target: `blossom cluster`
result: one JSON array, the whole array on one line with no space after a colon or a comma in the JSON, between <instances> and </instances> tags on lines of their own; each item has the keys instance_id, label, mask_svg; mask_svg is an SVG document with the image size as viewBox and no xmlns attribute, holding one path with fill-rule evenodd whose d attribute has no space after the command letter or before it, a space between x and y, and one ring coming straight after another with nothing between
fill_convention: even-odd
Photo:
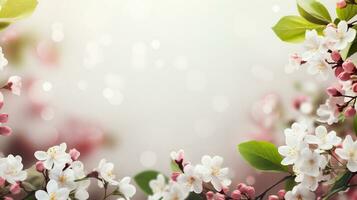
<instances>
[{"instance_id":1,"label":"blossom cluster","mask_svg":"<svg viewBox=\"0 0 357 200\"><path fill-rule=\"evenodd\" d=\"M217 200L232 199L236 200L245 199L254 199L255 195L255 190L252 186L248 186L244 184L238 184L236 188L230 193L228 188L232 182L229 178L229 169L222 166L223 162L223 158L219 156L212 157L207 155L203 156L201 160L201 164L194 165L185 160L183 149L176 152L171 152L171 158L178 170L172 173L170 180L167 183L165 176L159 173L156 178L150 181L149 185L153 193L152 195L148 196L148 200L182 200L187 199L191 192L203 196L209 200Z\"/></svg>"},{"instance_id":2,"label":"blossom cluster","mask_svg":"<svg viewBox=\"0 0 357 200\"><path fill-rule=\"evenodd\" d=\"M27 183L28 172L23 169L22 158L18 156L9 155L5 158L0 158L0 190L6 192L0 193L0 196L8 200L12 199L11 196L20 194L22 189L28 195L34 194L36 200L63 200L72 199L85 200L89 198L89 194L87 190L90 184L90 178L98 180L98 186L104 189L104 199L115 196L119 199L124 199L128 200L135 194L136 190L134 186L130 184L131 178L125 177L118 181L114 173L114 164L103 159L100 162L97 168L86 174L83 163L78 160L80 153L75 148L66 153L67 145L63 143L59 145L51 147L46 151L36 151L34 155L38 161L36 162L35 167L38 173L37 176L42 177L41 185L46 187L34 188L29 191L26 185L31 183ZM113 187L112 191L109 192L109 187Z\"/></svg>"},{"instance_id":3,"label":"blossom cluster","mask_svg":"<svg viewBox=\"0 0 357 200\"><path fill-rule=\"evenodd\" d=\"M344 21L340 21L336 27L334 24L327 25L323 32L323 36L319 35L315 29L306 31L304 46L304 52L300 54L295 53L290 56L289 63L286 68L287 73L301 68L306 67L309 74L318 75L325 80L332 71L338 80L338 83L327 88L327 92L330 97L318 108L317 113L319 122L327 123L330 125L339 121L341 114L346 117L353 117L356 113L357 84L356 80L357 76L357 69L351 58L343 59L342 52L340 52L348 47L349 43L353 42L356 36L356 30L351 27L355 24Z\"/></svg>"}]
</instances>

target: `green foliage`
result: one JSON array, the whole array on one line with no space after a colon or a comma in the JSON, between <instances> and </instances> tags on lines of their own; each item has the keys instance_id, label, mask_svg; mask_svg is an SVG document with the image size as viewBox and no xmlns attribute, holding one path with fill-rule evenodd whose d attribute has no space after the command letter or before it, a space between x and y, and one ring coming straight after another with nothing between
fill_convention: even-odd
<instances>
[{"instance_id":1,"label":"green foliage","mask_svg":"<svg viewBox=\"0 0 357 200\"><path fill-rule=\"evenodd\" d=\"M152 180L157 178L157 177L160 173L158 171L150 170L146 170L148 171L144 171L136 175L135 175L134 179L136 183L140 188L142 191L149 195L152 195L153 193L149 185L149 182Z\"/></svg>"},{"instance_id":2,"label":"green foliage","mask_svg":"<svg viewBox=\"0 0 357 200\"><path fill-rule=\"evenodd\" d=\"M192 191L186 199L189 200L204 200L204 198L199 194L197 194L193 192Z\"/></svg>"},{"instance_id":3,"label":"green foliage","mask_svg":"<svg viewBox=\"0 0 357 200\"><path fill-rule=\"evenodd\" d=\"M181 170L177 164L176 162L172 161L171 160L170 167L172 172L181 172Z\"/></svg>"},{"instance_id":4,"label":"green foliage","mask_svg":"<svg viewBox=\"0 0 357 200\"><path fill-rule=\"evenodd\" d=\"M275 145L271 143L262 141L247 141L249 142L245 142L238 145L238 149L240 153L247 162L251 165L257 169L261 170L281 172L288 172L288 168L285 166L281 165L282 158L277 149Z\"/></svg>"},{"instance_id":5,"label":"green foliage","mask_svg":"<svg viewBox=\"0 0 357 200\"><path fill-rule=\"evenodd\" d=\"M37 5L37 0L3 0L1 3L0 17L0 21L5 22L12 22L12 21L20 19L29 15L34 11Z\"/></svg>"},{"instance_id":6,"label":"green foliage","mask_svg":"<svg viewBox=\"0 0 357 200\"><path fill-rule=\"evenodd\" d=\"M297 4L298 10L301 16L307 20L315 24L319 24L326 25L332 21L329 13L327 9L322 4L315 0L297 0Z\"/></svg>"},{"instance_id":7,"label":"green foliage","mask_svg":"<svg viewBox=\"0 0 357 200\"><path fill-rule=\"evenodd\" d=\"M293 176L291 177L285 181L285 190L287 191L291 191L293 188L297 183L295 181L295 176Z\"/></svg>"},{"instance_id":8,"label":"green foliage","mask_svg":"<svg viewBox=\"0 0 357 200\"><path fill-rule=\"evenodd\" d=\"M305 34L306 30L310 30L315 29L320 33L321 33L325 26L323 25L314 24L308 21L301 17L297 16L286 16L282 18L278 21L278 22L273 28L273 30L278 37L283 41L289 42L296 43L303 41L305 38Z\"/></svg>"},{"instance_id":9,"label":"green foliage","mask_svg":"<svg viewBox=\"0 0 357 200\"><path fill-rule=\"evenodd\" d=\"M337 193L341 191L343 191L347 189L348 188L348 184L352 177L353 177L353 173L348 171L347 172L343 174L343 175L339 177L333 186L330 190L328 194L324 197L324 200L330 199L332 197Z\"/></svg>"},{"instance_id":10,"label":"green foliage","mask_svg":"<svg viewBox=\"0 0 357 200\"><path fill-rule=\"evenodd\" d=\"M347 7L343 8L336 8L336 13L339 19L347 21L353 18L357 13L357 5L352 4L348 4Z\"/></svg>"}]
</instances>

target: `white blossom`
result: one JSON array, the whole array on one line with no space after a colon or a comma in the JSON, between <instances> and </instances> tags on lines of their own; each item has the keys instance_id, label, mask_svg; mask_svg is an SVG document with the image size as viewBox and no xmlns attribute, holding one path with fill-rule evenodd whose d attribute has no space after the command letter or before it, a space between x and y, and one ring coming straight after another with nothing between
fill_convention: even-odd
<instances>
[{"instance_id":1,"label":"white blossom","mask_svg":"<svg viewBox=\"0 0 357 200\"><path fill-rule=\"evenodd\" d=\"M332 97L328 99L327 99L325 103L325 104L320 105L317 111L318 118L317 119L318 122L327 123L328 125L332 125L333 123L337 123L339 119L338 118L339 114L337 106L339 104L343 104L344 102L343 98L337 97Z\"/></svg>"},{"instance_id":2,"label":"white blossom","mask_svg":"<svg viewBox=\"0 0 357 200\"><path fill-rule=\"evenodd\" d=\"M315 194L313 192L309 191L309 189L305 187L301 184L295 186L292 191L288 191L285 195L285 200L314 200L315 198Z\"/></svg>"},{"instance_id":3,"label":"white blossom","mask_svg":"<svg viewBox=\"0 0 357 200\"><path fill-rule=\"evenodd\" d=\"M166 191L163 195L162 200L185 200L189 194L189 192L182 187L182 186L175 182L171 182L169 187L168 191Z\"/></svg>"},{"instance_id":4,"label":"white blossom","mask_svg":"<svg viewBox=\"0 0 357 200\"><path fill-rule=\"evenodd\" d=\"M228 168L222 168L223 160L223 158L218 156L214 156L212 159L210 156L204 155L201 160L203 168L204 167L208 170L208 174L206 180L211 182L213 186L217 191L221 191L222 190L222 186L228 186L232 183L230 179L228 179Z\"/></svg>"},{"instance_id":5,"label":"white blossom","mask_svg":"<svg viewBox=\"0 0 357 200\"><path fill-rule=\"evenodd\" d=\"M303 141L304 136L307 134L307 128L305 124L299 123L294 123L291 128L288 128L284 130L285 139L286 145L278 147L278 151L282 156L286 157L280 162L284 165L291 165L295 163L296 163L300 156L300 151L308 146L305 141Z\"/></svg>"},{"instance_id":6,"label":"white blossom","mask_svg":"<svg viewBox=\"0 0 357 200\"><path fill-rule=\"evenodd\" d=\"M115 180L114 168L114 164L110 162L107 162L106 159L102 159L99 164L97 169L95 170L99 172L99 177L103 179L107 182L112 185L118 185L118 181ZM102 182L99 181L98 183L101 188L102 186Z\"/></svg>"},{"instance_id":7,"label":"white blossom","mask_svg":"<svg viewBox=\"0 0 357 200\"><path fill-rule=\"evenodd\" d=\"M330 67L328 63L326 61L327 56L326 53L320 53L311 58L307 64L307 72L312 75L319 75L322 79L326 79L327 78L330 71Z\"/></svg>"},{"instance_id":8,"label":"white blossom","mask_svg":"<svg viewBox=\"0 0 357 200\"><path fill-rule=\"evenodd\" d=\"M340 137L336 136L336 132L334 131L327 132L327 130L324 126L320 125L315 130L315 135L307 135L305 138L306 142L310 144L317 144L319 149L324 150L329 150L333 148L333 146L337 146L341 141L342 140Z\"/></svg>"},{"instance_id":9,"label":"white blossom","mask_svg":"<svg viewBox=\"0 0 357 200\"><path fill-rule=\"evenodd\" d=\"M8 182L12 184L14 184L18 181L24 181L27 177L27 172L23 170L22 158L19 156L14 156L11 154L4 158L1 158L0 161L0 177L4 179Z\"/></svg>"},{"instance_id":10,"label":"white blossom","mask_svg":"<svg viewBox=\"0 0 357 200\"><path fill-rule=\"evenodd\" d=\"M136 192L136 188L131 184L130 185L131 178L129 177L125 177L121 179L118 184L118 189L121 194L122 194L123 198L123 199L128 200L133 197Z\"/></svg>"},{"instance_id":11,"label":"white blossom","mask_svg":"<svg viewBox=\"0 0 357 200\"><path fill-rule=\"evenodd\" d=\"M327 162L326 158L317 151L313 151L308 148L306 148L301 150L301 154L300 158L296 164L299 169L301 173L311 176L317 177L320 173L320 169L324 169L327 164Z\"/></svg>"},{"instance_id":12,"label":"white blossom","mask_svg":"<svg viewBox=\"0 0 357 200\"><path fill-rule=\"evenodd\" d=\"M70 191L66 188L59 188L57 182L53 180L50 180L47 185L46 188L47 191L41 190L36 191L35 196L37 200L67 200L69 197L69 193Z\"/></svg>"},{"instance_id":13,"label":"white blossom","mask_svg":"<svg viewBox=\"0 0 357 200\"><path fill-rule=\"evenodd\" d=\"M153 191L153 195L151 196L155 196L155 198L159 197L160 198L162 197L163 193L165 190L167 185L166 182L165 178L162 174L158 174L156 178L156 179L151 180L149 183L149 185L152 191Z\"/></svg>"},{"instance_id":14,"label":"white blossom","mask_svg":"<svg viewBox=\"0 0 357 200\"><path fill-rule=\"evenodd\" d=\"M347 168L352 172L356 172L357 170L357 142L352 140L352 137L349 135L348 134L343 142L342 147L343 148L337 148L335 151L338 156L343 159L347 161Z\"/></svg>"},{"instance_id":15,"label":"white blossom","mask_svg":"<svg viewBox=\"0 0 357 200\"><path fill-rule=\"evenodd\" d=\"M288 65L285 66L285 72L287 73L291 73L300 69L301 68L302 58L299 54L295 53L293 54L291 54L289 58L289 62Z\"/></svg>"},{"instance_id":16,"label":"white blossom","mask_svg":"<svg viewBox=\"0 0 357 200\"><path fill-rule=\"evenodd\" d=\"M325 51L321 49L322 45L322 37L318 35L317 31L315 30L307 30L305 34L305 40L303 44L304 50L304 51L302 55L302 59L305 61L309 61L310 60L315 56L321 53L322 52L324 52Z\"/></svg>"},{"instance_id":17,"label":"white blossom","mask_svg":"<svg viewBox=\"0 0 357 200\"><path fill-rule=\"evenodd\" d=\"M71 158L69 154L66 153L67 144L63 143L58 146L54 146L48 149L47 152L43 151L36 151L35 154L34 154L37 159L44 162L44 165L46 169L52 169L53 167L62 168L66 165L64 164L71 162Z\"/></svg>"},{"instance_id":18,"label":"white blossom","mask_svg":"<svg viewBox=\"0 0 357 200\"><path fill-rule=\"evenodd\" d=\"M66 189L72 190L76 187L74 171L70 168L68 168L64 170L61 169L63 168L55 168L49 171L49 178L56 181L59 187L64 188L68 188Z\"/></svg>"},{"instance_id":19,"label":"white blossom","mask_svg":"<svg viewBox=\"0 0 357 200\"><path fill-rule=\"evenodd\" d=\"M324 30L324 34L326 37L334 42L334 49L330 49L333 50L342 50L346 48L348 44L352 42L354 39L356 35L356 30L352 28L349 28L347 22L342 20L343 21L340 21L336 28L332 26L326 26L328 27Z\"/></svg>"},{"instance_id":20,"label":"white blossom","mask_svg":"<svg viewBox=\"0 0 357 200\"><path fill-rule=\"evenodd\" d=\"M180 174L177 178L177 182L188 190L190 191L194 191L196 193L201 193L203 188L202 183L203 183L203 179L207 179L205 180L209 181L208 172L207 168L198 166L186 165L184 168L184 173Z\"/></svg>"}]
</instances>

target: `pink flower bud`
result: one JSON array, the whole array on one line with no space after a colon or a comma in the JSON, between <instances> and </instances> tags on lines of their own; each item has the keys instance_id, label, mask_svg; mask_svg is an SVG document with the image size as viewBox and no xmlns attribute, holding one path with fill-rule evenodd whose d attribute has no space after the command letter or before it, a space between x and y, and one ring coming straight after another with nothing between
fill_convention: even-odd
<instances>
[{"instance_id":1,"label":"pink flower bud","mask_svg":"<svg viewBox=\"0 0 357 200\"><path fill-rule=\"evenodd\" d=\"M350 78L350 73L346 72L343 72L339 74L338 77L340 80L345 81L349 80Z\"/></svg>"},{"instance_id":2,"label":"pink flower bud","mask_svg":"<svg viewBox=\"0 0 357 200\"><path fill-rule=\"evenodd\" d=\"M246 189L246 193L249 198L252 199L255 197L255 189L251 186L247 186Z\"/></svg>"},{"instance_id":3,"label":"pink flower bud","mask_svg":"<svg viewBox=\"0 0 357 200\"><path fill-rule=\"evenodd\" d=\"M231 193L231 197L235 200L240 200L241 198L241 192L239 190L235 190Z\"/></svg>"},{"instance_id":4,"label":"pink flower bud","mask_svg":"<svg viewBox=\"0 0 357 200\"><path fill-rule=\"evenodd\" d=\"M328 95L332 96L333 97L337 97L343 95L336 89L338 88L332 87L328 87L327 90Z\"/></svg>"},{"instance_id":5,"label":"pink flower bud","mask_svg":"<svg viewBox=\"0 0 357 200\"><path fill-rule=\"evenodd\" d=\"M12 131L12 129L10 127L6 126L0 126L0 135L4 136L8 136L11 135Z\"/></svg>"},{"instance_id":6,"label":"pink flower bud","mask_svg":"<svg viewBox=\"0 0 357 200\"><path fill-rule=\"evenodd\" d=\"M6 181L4 178L0 177L0 188L4 186Z\"/></svg>"},{"instance_id":7,"label":"pink flower bud","mask_svg":"<svg viewBox=\"0 0 357 200\"><path fill-rule=\"evenodd\" d=\"M282 190L279 190L277 194L278 194L279 199L284 199L286 192L283 188Z\"/></svg>"},{"instance_id":8,"label":"pink flower bud","mask_svg":"<svg viewBox=\"0 0 357 200\"><path fill-rule=\"evenodd\" d=\"M229 188L225 186L222 186L222 190L224 194L225 192L225 194L229 192Z\"/></svg>"},{"instance_id":9,"label":"pink flower bud","mask_svg":"<svg viewBox=\"0 0 357 200\"><path fill-rule=\"evenodd\" d=\"M2 113L4 114L0 114L0 123L7 123L8 119L8 114Z\"/></svg>"},{"instance_id":10,"label":"pink flower bud","mask_svg":"<svg viewBox=\"0 0 357 200\"><path fill-rule=\"evenodd\" d=\"M210 191L206 193L206 199L209 200L213 200L214 196L214 193L211 191Z\"/></svg>"},{"instance_id":11,"label":"pink flower bud","mask_svg":"<svg viewBox=\"0 0 357 200\"><path fill-rule=\"evenodd\" d=\"M336 7L341 9L346 7L347 5L346 1L344 0L340 0L336 3Z\"/></svg>"},{"instance_id":12,"label":"pink flower bud","mask_svg":"<svg viewBox=\"0 0 357 200\"><path fill-rule=\"evenodd\" d=\"M177 181L177 177L182 173L178 172L174 172L171 174L171 178L173 181Z\"/></svg>"},{"instance_id":13,"label":"pink flower bud","mask_svg":"<svg viewBox=\"0 0 357 200\"><path fill-rule=\"evenodd\" d=\"M242 190L240 189L247 187L247 185L243 183L239 183L236 188L236 189L241 191L242 193Z\"/></svg>"},{"instance_id":14,"label":"pink flower bud","mask_svg":"<svg viewBox=\"0 0 357 200\"><path fill-rule=\"evenodd\" d=\"M17 76L11 76L8 80L7 84L6 85L5 87L4 85L4 89L8 89L9 90L14 94L19 96L21 94L21 90L22 84L21 77Z\"/></svg>"},{"instance_id":15,"label":"pink flower bud","mask_svg":"<svg viewBox=\"0 0 357 200\"><path fill-rule=\"evenodd\" d=\"M341 56L339 52L337 51L332 51L331 55L331 59L336 62L338 62L341 58Z\"/></svg>"},{"instance_id":16,"label":"pink flower bud","mask_svg":"<svg viewBox=\"0 0 357 200\"><path fill-rule=\"evenodd\" d=\"M275 195L270 195L268 198L268 200L279 200L279 197Z\"/></svg>"},{"instance_id":17,"label":"pink flower bud","mask_svg":"<svg viewBox=\"0 0 357 200\"><path fill-rule=\"evenodd\" d=\"M349 107L345 110L344 115L347 117L353 117L356 113L356 112L355 108L351 107Z\"/></svg>"},{"instance_id":18,"label":"pink flower bud","mask_svg":"<svg viewBox=\"0 0 357 200\"><path fill-rule=\"evenodd\" d=\"M216 193L214 197L215 200L225 200L225 196L224 195L220 193Z\"/></svg>"},{"instance_id":19,"label":"pink flower bud","mask_svg":"<svg viewBox=\"0 0 357 200\"><path fill-rule=\"evenodd\" d=\"M346 60L342 65L343 68L346 72L351 73L352 73L356 70L356 66L354 64L351 60Z\"/></svg>"},{"instance_id":20,"label":"pink flower bud","mask_svg":"<svg viewBox=\"0 0 357 200\"><path fill-rule=\"evenodd\" d=\"M45 164L41 161L37 161L39 162L36 162L35 167L38 172L43 172L45 168L44 165Z\"/></svg>"},{"instance_id":21,"label":"pink flower bud","mask_svg":"<svg viewBox=\"0 0 357 200\"><path fill-rule=\"evenodd\" d=\"M11 197L6 196L5 195L4 200L15 200Z\"/></svg>"},{"instance_id":22,"label":"pink flower bud","mask_svg":"<svg viewBox=\"0 0 357 200\"><path fill-rule=\"evenodd\" d=\"M74 161L78 160L79 156L80 156L80 152L74 148L70 150L69 153L71 157L72 160Z\"/></svg>"},{"instance_id":23,"label":"pink flower bud","mask_svg":"<svg viewBox=\"0 0 357 200\"><path fill-rule=\"evenodd\" d=\"M354 93L355 91L357 94L357 83L355 83L352 85L352 89Z\"/></svg>"},{"instance_id":24,"label":"pink flower bud","mask_svg":"<svg viewBox=\"0 0 357 200\"><path fill-rule=\"evenodd\" d=\"M10 187L10 190L11 194L19 194L21 190L20 184L18 183L14 183L16 184L12 184Z\"/></svg>"},{"instance_id":25,"label":"pink flower bud","mask_svg":"<svg viewBox=\"0 0 357 200\"><path fill-rule=\"evenodd\" d=\"M343 70L342 66L339 66L335 68L335 76L338 77L343 71L344 73L344 68Z\"/></svg>"}]
</instances>

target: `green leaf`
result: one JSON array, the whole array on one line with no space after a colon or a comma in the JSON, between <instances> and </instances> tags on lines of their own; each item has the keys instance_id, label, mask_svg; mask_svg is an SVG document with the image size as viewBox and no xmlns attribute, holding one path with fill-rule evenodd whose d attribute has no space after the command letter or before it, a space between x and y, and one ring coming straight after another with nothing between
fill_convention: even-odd
<instances>
[{"instance_id":1,"label":"green leaf","mask_svg":"<svg viewBox=\"0 0 357 200\"><path fill-rule=\"evenodd\" d=\"M199 194L197 194L193 192L192 191L186 199L189 200L204 200L204 198Z\"/></svg>"},{"instance_id":2,"label":"green leaf","mask_svg":"<svg viewBox=\"0 0 357 200\"><path fill-rule=\"evenodd\" d=\"M136 183L140 188L142 191L149 195L152 195L153 193L149 185L149 182L152 180L157 178L157 177L160 173L158 171L150 170L146 170L148 171L144 171L136 175L135 175L134 179Z\"/></svg>"},{"instance_id":3,"label":"green leaf","mask_svg":"<svg viewBox=\"0 0 357 200\"><path fill-rule=\"evenodd\" d=\"M357 136L357 117L356 115L353 119L353 129L356 136Z\"/></svg>"},{"instance_id":4,"label":"green leaf","mask_svg":"<svg viewBox=\"0 0 357 200\"><path fill-rule=\"evenodd\" d=\"M37 0L2 0L1 8L0 13L0 21L5 22L12 22L12 21L20 19L29 15L34 11L37 5Z\"/></svg>"},{"instance_id":5,"label":"green leaf","mask_svg":"<svg viewBox=\"0 0 357 200\"><path fill-rule=\"evenodd\" d=\"M295 176L293 176L291 177L285 181L285 190L287 191L291 191L293 188L297 183L295 181Z\"/></svg>"},{"instance_id":6,"label":"green leaf","mask_svg":"<svg viewBox=\"0 0 357 200\"><path fill-rule=\"evenodd\" d=\"M326 25L330 23L332 21L329 13L327 9L322 4L315 0L297 0L297 4L298 10L301 16L307 20L313 23L318 24Z\"/></svg>"},{"instance_id":7,"label":"green leaf","mask_svg":"<svg viewBox=\"0 0 357 200\"><path fill-rule=\"evenodd\" d=\"M339 19L347 21L353 18L357 13L357 5L351 4L346 4L348 5L344 8L336 8L336 12Z\"/></svg>"},{"instance_id":8,"label":"green leaf","mask_svg":"<svg viewBox=\"0 0 357 200\"><path fill-rule=\"evenodd\" d=\"M181 172L181 170L177 164L176 162L172 161L171 160L170 167L172 172Z\"/></svg>"},{"instance_id":9,"label":"green leaf","mask_svg":"<svg viewBox=\"0 0 357 200\"><path fill-rule=\"evenodd\" d=\"M238 149L240 153L247 162L251 165L257 169L262 170L271 171L284 172L288 172L288 168L285 166L281 165L282 157L278 152L278 151L275 145L271 143L262 141L247 141L249 142L245 142L238 145Z\"/></svg>"},{"instance_id":10,"label":"green leaf","mask_svg":"<svg viewBox=\"0 0 357 200\"><path fill-rule=\"evenodd\" d=\"M273 28L273 30L278 37L283 41L289 42L296 43L303 41L305 38L305 32L308 30L313 30L313 29L317 30L317 32L321 33L325 26L324 25L320 25L314 24L308 21L301 17L297 16L286 16L282 18L281 18L278 22Z\"/></svg>"},{"instance_id":11,"label":"green leaf","mask_svg":"<svg viewBox=\"0 0 357 200\"><path fill-rule=\"evenodd\" d=\"M343 191L347 189L348 188L348 184L352 177L353 177L353 173L348 171L347 172L343 174L343 175L339 177L333 186L329 191L329 192L324 198L324 200L330 199L332 197L337 193L341 191Z\"/></svg>"}]
</instances>

